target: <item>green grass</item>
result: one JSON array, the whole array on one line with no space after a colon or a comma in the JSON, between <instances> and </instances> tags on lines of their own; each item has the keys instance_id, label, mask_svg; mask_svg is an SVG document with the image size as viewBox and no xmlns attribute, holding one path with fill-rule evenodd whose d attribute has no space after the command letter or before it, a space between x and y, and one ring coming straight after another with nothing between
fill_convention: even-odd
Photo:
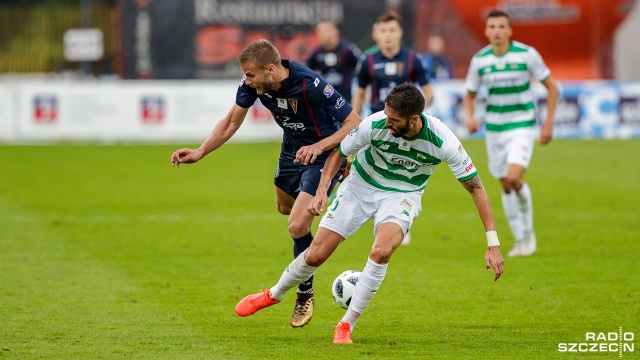
<instances>
[{"instance_id":1,"label":"green grass","mask_svg":"<svg viewBox=\"0 0 640 360\"><path fill-rule=\"evenodd\" d=\"M585 332L634 332L636 348L640 343L640 190L636 185L640 171L634 160L640 149L639 141L561 141L537 149L527 178L534 195L535 221L540 251L531 258L506 259L504 276L496 283L484 269L485 236L471 199L444 165L435 173L423 199L423 211L412 227L412 243L394 253L385 282L354 330L354 346L335 346L331 343L334 325L344 312L331 300L330 283L345 269L362 269L372 242L372 226L368 224L346 243L318 270L315 285L317 299L314 320L302 330L289 327L294 294L289 292L282 303L245 319L234 314L235 303L245 295L274 284L292 257L292 241L288 235L286 218L275 211L272 180L280 144L227 144L198 164L171 169L170 154L177 146L3 146L0 151L4 163L0 172L0 349L1 359L246 359L250 358L287 359L298 357L313 359L483 359L618 358L618 353L565 354L557 352L559 342L585 342ZM470 141L464 143L480 172L492 200L504 254L513 242L502 213L498 185L488 174L483 141ZM622 358L637 357L638 351L624 353Z\"/></svg>"}]
</instances>

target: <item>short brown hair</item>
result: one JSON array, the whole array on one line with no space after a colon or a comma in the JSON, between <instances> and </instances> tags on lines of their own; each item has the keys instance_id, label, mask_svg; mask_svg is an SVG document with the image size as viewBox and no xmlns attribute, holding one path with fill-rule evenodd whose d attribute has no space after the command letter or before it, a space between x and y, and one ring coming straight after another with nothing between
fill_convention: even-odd
<instances>
[{"instance_id":1,"label":"short brown hair","mask_svg":"<svg viewBox=\"0 0 640 360\"><path fill-rule=\"evenodd\" d=\"M414 115L419 115L424 111L425 105L425 99L423 95L417 87L412 83L406 82L393 88L385 98L385 105L398 113L403 118L409 118Z\"/></svg>"},{"instance_id":2,"label":"short brown hair","mask_svg":"<svg viewBox=\"0 0 640 360\"><path fill-rule=\"evenodd\" d=\"M401 26L402 26L401 17L395 12L385 12L376 19L375 24L384 23L392 21L396 21Z\"/></svg>"},{"instance_id":3,"label":"short brown hair","mask_svg":"<svg viewBox=\"0 0 640 360\"><path fill-rule=\"evenodd\" d=\"M509 26L511 26L511 21L509 16L508 13L505 12L501 10L496 9L492 9L494 10L489 11L485 18L485 22L489 19L491 18L504 17L507 19Z\"/></svg>"},{"instance_id":4,"label":"short brown hair","mask_svg":"<svg viewBox=\"0 0 640 360\"><path fill-rule=\"evenodd\" d=\"M259 69L265 69L272 64L279 66L281 58L277 48L272 43L265 39L259 39L247 45L238 56L238 62L240 66L244 65L248 63L252 63Z\"/></svg>"}]
</instances>

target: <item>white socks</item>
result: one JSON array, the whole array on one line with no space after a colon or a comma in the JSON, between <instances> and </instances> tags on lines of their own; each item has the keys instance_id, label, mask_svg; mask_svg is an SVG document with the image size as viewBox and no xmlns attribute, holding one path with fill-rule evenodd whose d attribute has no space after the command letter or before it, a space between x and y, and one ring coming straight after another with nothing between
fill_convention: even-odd
<instances>
[{"instance_id":1,"label":"white socks","mask_svg":"<svg viewBox=\"0 0 640 360\"><path fill-rule=\"evenodd\" d=\"M367 263L360 276L359 280L356 285L354 294L348 309L342 320L348 323L352 331L358 318L364 311L379 288L385 276L388 264L378 264L370 259L368 259Z\"/></svg>"},{"instance_id":2,"label":"white socks","mask_svg":"<svg viewBox=\"0 0 640 360\"><path fill-rule=\"evenodd\" d=\"M287 291L305 281L309 279L310 276L314 274L318 267L312 267L306 264L304 260L305 252L302 252L286 268L277 284L270 289L271 296L278 301L281 301L285 295Z\"/></svg>"},{"instance_id":3,"label":"white socks","mask_svg":"<svg viewBox=\"0 0 640 360\"><path fill-rule=\"evenodd\" d=\"M526 234L530 234L533 230L533 216L532 197L530 189L527 184L528 183L523 183L522 187L516 192L520 205L520 209L522 216L523 230Z\"/></svg>"},{"instance_id":4,"label":"white socks","mask_svg":"<svg viewBox=\"0 0 640 360\"><path fill-rule=\"evenodd\" d=\"M501 197L504 211L508 221L509 226L513 234L517 241L522 241L525 237L527 235L533 232L533 214L532 197L530 189L526 182L521 187L518 191L513 191L510 193L501 192Z\"/></svg>"},{"instance_id":5,"label":"white socks","mask_svg":"<svg viewBox=\"0 0 640 360\"><path fill-rule=\"evenodd\" d=\"M501 195L502 203L504 212L507 218L509 226L515 238L518 242L523 240L524 232L524 226L521 213L519 200L517 196L515 191L508 193L502 192Z\"/></svg>"}]
</instances>

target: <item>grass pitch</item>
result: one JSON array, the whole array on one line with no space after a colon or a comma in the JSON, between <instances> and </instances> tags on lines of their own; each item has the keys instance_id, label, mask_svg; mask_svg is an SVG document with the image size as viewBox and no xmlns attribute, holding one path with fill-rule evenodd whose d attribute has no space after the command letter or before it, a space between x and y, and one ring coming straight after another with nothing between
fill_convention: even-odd
<instances>
[{"instance_id":1,"label":"grass pitch","mask_svg":"<svg viewBox=\"0 0 640 360\"><path fill-rule=\"evenodd\" d=\"M640 348L640 190L636 185L640 171L633 160L640 150L639 141L562 141L537 147L527 179L534 196L535 222L540 250L531 258L505 258L505 273L497 283L484 269L485 234L471 198L443 164L430 181L423 199L423 210L412 229L412 242L395 253L384 283L354 330L352 347L332 345L333 327L344 312L331 300L330 282L345 269L363 269L372 241L372 226L368 224L340 247L331 259L318 270L315 283L316 309L313 321L304 329L292 329L289 324L294 295L292 290L280 304L243 319L234 314L234 305L244 296L274 284L292 257L292 242L288 234L286 217L276 213L272 181L280 144L227 144L198 164L171 168L169 154L179 146L36 146L0 147L3 163L0 180L0 359L247 359L251 358L288 359L297 357L315 359L482 359L619 358L619 353L560 353L558 343L584 343L586 332L633 332L634 352L624 351L623 358L637 358ZM466 141L465 146L473 158L491 198L505 257L513 242L501 209L498 183L488 175L483 141Z\"/></svg>"}]
</instances>

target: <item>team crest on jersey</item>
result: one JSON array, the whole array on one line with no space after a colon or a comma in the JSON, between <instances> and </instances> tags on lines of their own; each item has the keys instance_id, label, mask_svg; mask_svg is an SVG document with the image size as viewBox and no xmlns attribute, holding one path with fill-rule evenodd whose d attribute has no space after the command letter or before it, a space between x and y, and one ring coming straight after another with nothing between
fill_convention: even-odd
<instances>
[{"instance_id":1,"label":"team crest on jersey","mask_svg":"<svg viewBox=\"0 0 640 360\"><path fill-rule=\"evenodd\" d=\"M397 74L398 74L398 63L394 62L389 62L384 64L384 71L385 75L393 76Z\"/></svg>"},{"instance_id":2,"label":"team crest on jersey","mask_svg":"<svg viewBox=\"0 0 640 360\"><path fill-rule=\"evenodd\" d=\"M464 155L465 151L462 145L460 144L457 149L458 152L462 155Z\"/></svg>"},{"instance_id":3,"label":"team crest on jersey","mask_svg":"<svg viewBox=\"0 0 640 360\"><path fill-rule=\"evenodd\" d=\"M287 109L287 103L286 99L278 98L277 99L278 107L280 108Z\"/></svg>"},{"instance_id":4,"label":"team crest on jersey","mask_svg":"<svg viewBox=\"0 0 640 360\"><path fill-rule=\"evenodd\" d=\"M297 114L297 112L298 100L292 100L290 99L288 100L291 107L295 114Z\"/></svg>"},{"instance_id":5,"label":"team crest on jersey","mask_svg":"<svg viewBox=\"0 0 640 360\"><path fill-rule=\"evenodd\" d=\"M334 88L330 85L326 85L323 91L324 95L328 98L332 96L334 92Z\"/></svg>"}]
</instances>

